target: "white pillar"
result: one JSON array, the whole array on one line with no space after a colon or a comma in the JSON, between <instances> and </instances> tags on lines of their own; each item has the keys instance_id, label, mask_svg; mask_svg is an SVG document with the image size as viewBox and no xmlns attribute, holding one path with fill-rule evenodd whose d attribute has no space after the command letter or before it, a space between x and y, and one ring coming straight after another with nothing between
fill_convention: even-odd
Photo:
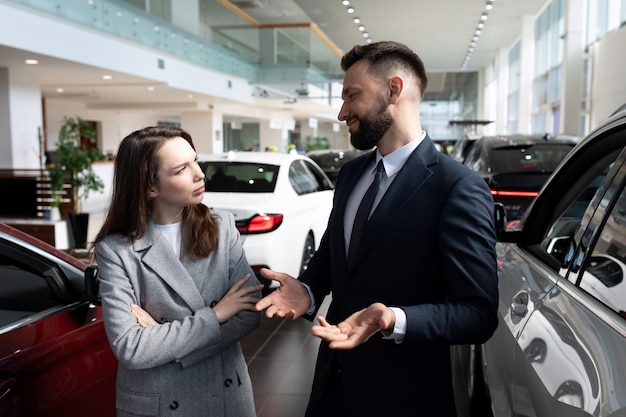
<instances>
[{"instance_id":1,"label":"white pillar","mask_svg":"<svg viewBox=\"0 0 626 417\"><path fill-rule=\"evenodd\" d=\"M522 15L520 51L520 76L518 106L518 116L517 120L518 126L517 133L524 134L530 134L532 129L532 93L534 70L534 17L529 15Z\"/></svg>"},{"instance_id":2,"label":"white pillar","mask_svg":"<svg viewBox=\"0 0 626 417\"><path fill-rule=\"evenodd\" d=\"M38 75L34 72L22 69L18 70L14 69L0 68L0 134L2 138L0 142L0 168L35 169L41 168L43 145L39 139L43 140L43 123L42 100Z\"/></svg>"},{"instance_id":3,"label":"white pillar","mask_svg":"<svg viewBox=\"0 0 626 417\"><path fill-rule=\"evenodd\" d=\"M565 3L565 32L562 71L561 104L561 118L559 126L561 132L582 136L586 133L581 131L582 128L580 123L581 113L583 75L582 63L583 63L584 42L583 23L585 19L583 15L584 5L582 0L571 0Z\"/></svg>"},{"instance_id":4,"label":"white pillar","mask_svg":"<svg viewBox=\"0 0 626 417\"><path fill-rule=\"evenodd\" d=\"M214 109L210 111L194 111L181 113L181 127L191 134L197 153L222 153L224 149L223 140L223 114L219 111Z\"/></svg>"}]
</instances>

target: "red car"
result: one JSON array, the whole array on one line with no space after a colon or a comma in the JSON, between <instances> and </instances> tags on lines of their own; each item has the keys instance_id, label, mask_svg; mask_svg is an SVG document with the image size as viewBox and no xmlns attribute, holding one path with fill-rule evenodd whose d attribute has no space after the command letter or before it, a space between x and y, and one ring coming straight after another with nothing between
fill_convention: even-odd
<instances>
[{"instance_id":1,"label":"red car","mask_svg":"<svg viewBox=\"0 0 626 417\"><path fill-rule=\"evenodd\" d=\"M0 417L115 416L115 382L117 363L108 344L103 325L101 307L90 302L85 291L85 264L53 247L0 222Z\"/></svg>"}]
</instances>

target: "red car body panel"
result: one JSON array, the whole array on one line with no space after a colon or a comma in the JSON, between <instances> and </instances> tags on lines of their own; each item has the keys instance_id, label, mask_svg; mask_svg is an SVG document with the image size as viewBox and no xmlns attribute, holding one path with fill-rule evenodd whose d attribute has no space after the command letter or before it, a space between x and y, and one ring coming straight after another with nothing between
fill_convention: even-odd
<instances>
[{"instance_id":1,"label":"red car body panel","mask_svg":"<svg viewBox=\"0 0 626 417\"><path fill-rule=\"evenodd\" d=\"M0 330L0 417L66 416L115 416L115 381L117 362L111 350L104 330L101 307L79 298L68 303L29 316L26 322L6 326ZM32 237L0 223L0 232L4 232L24 240L77 268L76 272L81 274L85 267L84 263Z\"/></svg>"}]
</instances>

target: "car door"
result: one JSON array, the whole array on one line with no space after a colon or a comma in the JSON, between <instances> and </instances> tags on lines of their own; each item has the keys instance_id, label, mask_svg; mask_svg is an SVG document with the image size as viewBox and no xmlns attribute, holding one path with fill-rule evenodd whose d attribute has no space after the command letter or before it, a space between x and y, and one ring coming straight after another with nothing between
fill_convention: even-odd
<instances>
[{"instance_id":1,"label":"car door","mask_svg":"<svg viewBox=\"0 0 626 417\"><path fill-rule=\"evenodd\" d=\"M80 416L84 415L111 416L115 414L114 401L116 364L104 332L100 308L82 299L82 289L73 284L84 282L82 270L31 245L0 233L0 415L10 417L43 416Z\"/></svg>"},{"instance_id":2,"label":"car door","mask_svg":"<svg viewBox=\"0 0 626 417\"><path fill-rule=\"evenodd\" d=\"M585 292L571 275L582 270L584 255L579 255L581 247L590 248L588 234L595 236L594 221L599 224L599 208L605 201L615 183L620 181L624 156L620 154L626 142L626 121L622 120L598 132L565 161L541 192L522 221L522 229L516 238L498 244L500 302L499 307L499 326L491 340L483 346L484 370L495 416L548 416L609 415L603 396L617 385L605 378L606 370L624 362L619 356L608 359L609 352L603 348L601 340L612 334L613 351L622 339L620 317L607 318L607 308ZM618 364L610 364L611 360L619 360ZM605 412L597 414L603 406Z\"/></svg>"}]
</instances>

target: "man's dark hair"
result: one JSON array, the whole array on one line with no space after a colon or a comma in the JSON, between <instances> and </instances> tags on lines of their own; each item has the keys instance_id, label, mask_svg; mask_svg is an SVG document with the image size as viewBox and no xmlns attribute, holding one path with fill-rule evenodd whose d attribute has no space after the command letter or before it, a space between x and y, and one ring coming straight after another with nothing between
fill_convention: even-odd
<instances>
[{"instance_id":1,"label":"man's dark hair","mask_svg":"<svg viewBox=\"0 0 626 417\"><path fill-rule=\"evenodd\" d=\"M341 62L342 70L347 71L355 62L365 59L371 63L371 69L380 70L375 72L387 74L389 70L399 67L413 73L419 82L420 90L422 97L427 86L428 80L423 62L419 56L404 44L398 42L388 41L382 41L369 44L355 46L342 57Z\"/></svg>"}]
</instances>

